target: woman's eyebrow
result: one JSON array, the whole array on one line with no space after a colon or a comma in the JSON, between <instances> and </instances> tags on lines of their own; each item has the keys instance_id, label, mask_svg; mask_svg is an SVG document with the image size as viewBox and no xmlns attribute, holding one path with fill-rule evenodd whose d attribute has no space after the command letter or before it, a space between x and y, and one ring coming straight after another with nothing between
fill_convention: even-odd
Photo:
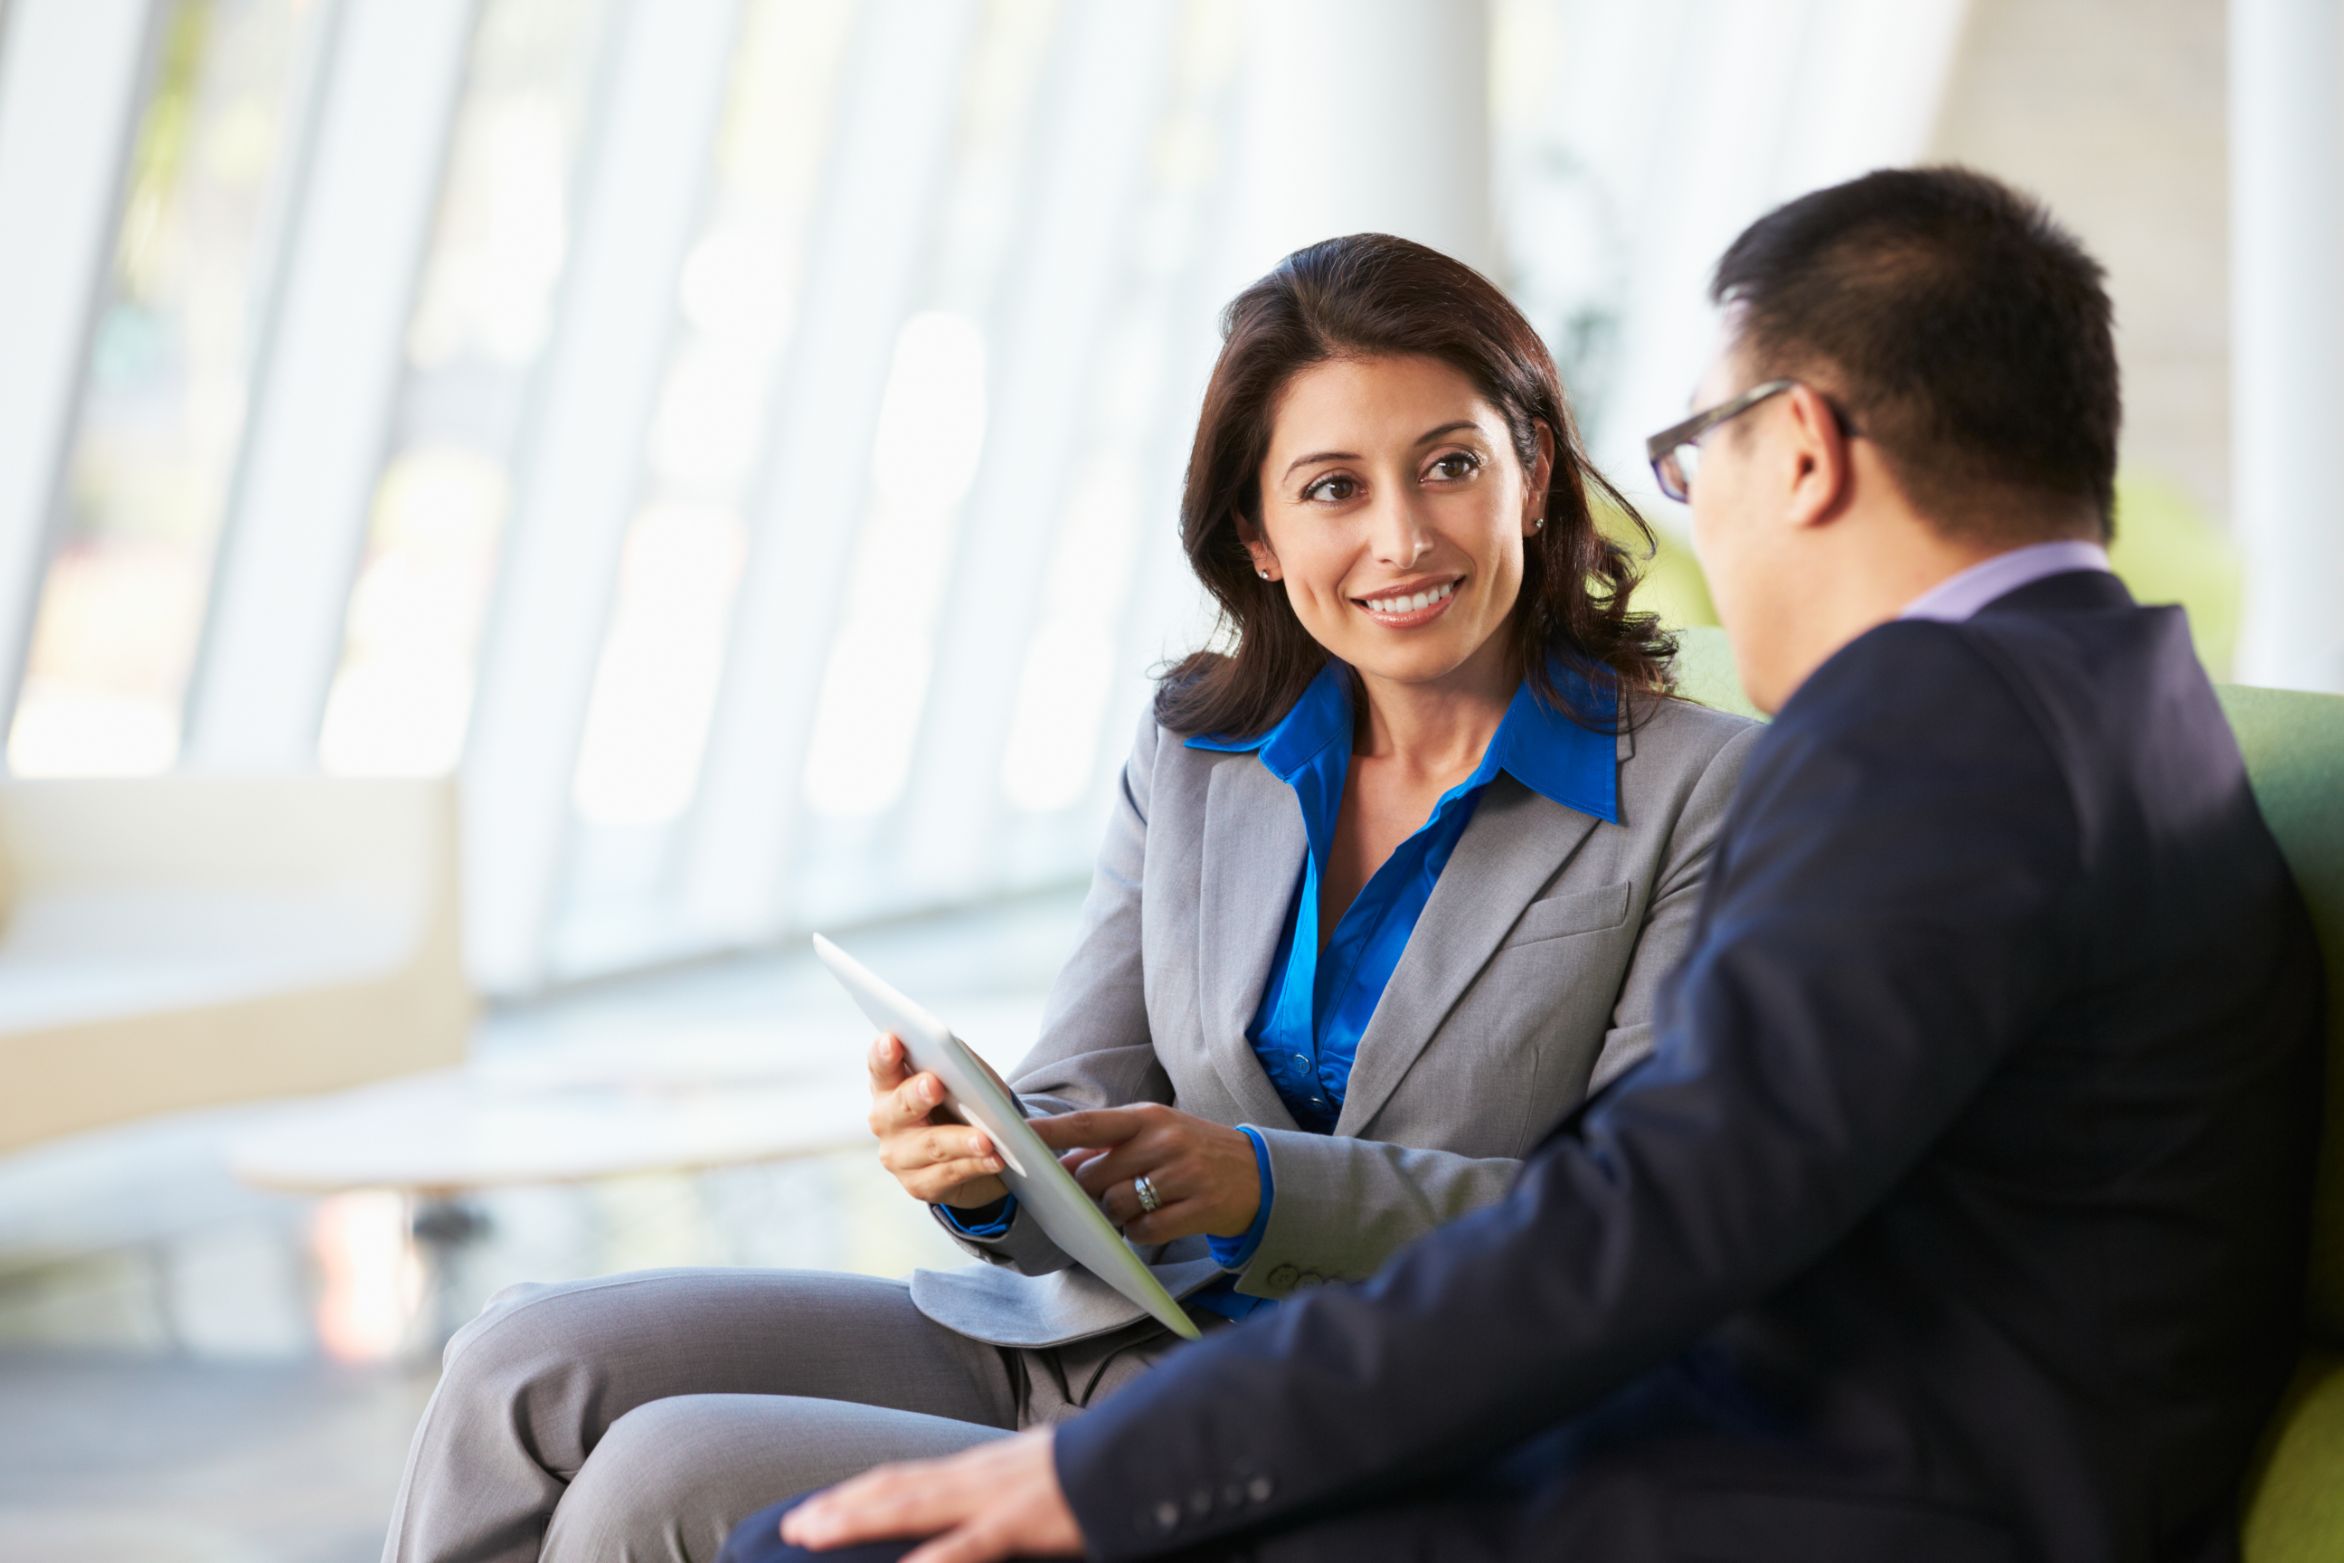
<instances>
[{"instance_id":1,"label":"woman's eyebrow","mask_svg":"<svg viewBox=\"0 0 2344 1563\"><path fill-rule=\"evenodd\" d=\"M1479 431L1480 425L1473 419L1457 419L1439 426L1419 436L1414 444L1419 447L1433 442L1449 434L1463 430ZM1323 461L1360 459L1357 453L1344 451L1323 451L1296 457L1280 477L1290 476L1299 467Z\"/></svg>"}]
</instances>

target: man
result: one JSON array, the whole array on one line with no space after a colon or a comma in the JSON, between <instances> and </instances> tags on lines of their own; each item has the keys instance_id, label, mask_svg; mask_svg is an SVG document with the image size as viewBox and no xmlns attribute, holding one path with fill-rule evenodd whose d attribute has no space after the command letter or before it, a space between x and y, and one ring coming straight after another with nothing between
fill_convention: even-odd
<instances>
[{"instance_id":1,"label":"man","mask_svg":"<svg viewBox=\"0 0 2344 1563\"><path fill-rule=\"evenodd\" d=\"M1693 948L1662 1010L1657 1049L1552 1135L1505 1201L1419 1241L1363 1285L1328 1288L1205 1342L1077 1420L938 1462L877 1472L788 1511L782 1533L805 1546L943 1533L914 1557L956 1563L1015 1555L1819 1560L2218 1559L2235 1555L2237 1483L2293 1354L2310 1177L2320 996L2310 932L2178 610L2138 608L2105 566L2120 406L2108 304L2097 265L2032 203L1978 174L1886 171L1793 201L1746 230L1717 267L1725 335L1692 419L1652 441L1663 486L1690 497L1694 537L1751 698L1774 713L1724 828ZM782 1556L774 1511L742 1528L735 1551Z\"/></svg>"}]
</instances>

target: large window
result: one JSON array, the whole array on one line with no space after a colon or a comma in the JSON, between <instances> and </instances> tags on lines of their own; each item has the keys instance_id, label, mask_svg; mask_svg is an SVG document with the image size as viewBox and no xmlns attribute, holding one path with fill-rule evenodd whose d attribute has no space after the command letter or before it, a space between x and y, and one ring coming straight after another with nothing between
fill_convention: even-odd
<instances>
[{"instance_id":1,"label":"large window","mask_svg":"<svg viewBox=\"0 0 2344 1563\"><path fill-rule=\"evenodd\" d=\"M409 0L0 0L0 39L71 59L86 114L119 132L46 183L22 153L63 110L19 90L0 207L67 261L0 258L17 339L56 322L42 350L0 364L0 404L36 403L1 477L0 575L0 682L25 648L5 754L20 774L309 764L339 775L457 775L465 809L466 928L478 974L496 992L1080 877L1152 668L1211 631L1175 536L1182 463L1226 297L1263 267L1261 125L1321 100L1337 123L1355 83L1262 54L1260 13L1237 0ZM1459 104L1396 104L1453 136L1457 180L1493 178L1500 271L1558 350L1582 413L1607 453L1682 394L1699 263L1753 204L1874 142L1848 131L1839 59L1884 54L1876 5L1796 0L1803 31L1726 4L1488 0L1490 76L1433 72ZM1489 155L1456 125L1490 110Z\"/></svg>"},{"instance_id":2,"label":"large window","mask_svg":"<svg viewBox=\"0 0 2344 1563\"><path fill-rule=\"evenodd\" d=\"M512 462L550 331L574 221L572 208L611 8L604 0L486 0L480 13L436 226L426 253L388 455L377 486L318 748L325 769L344 774L436 774L452 770L460 760L504 522L512 506Z\"/></svg>"},{"instance_id":3,"label":"large window","mask_svg":"<svg viewBox=\"0 0 2344 1563\"><path fill-rule=\"evenodd\" d=\"M769 431L772 391L785 366L804 293L808 229L833 140L846 52L859 10L856 0L759 0L748 8L734 56L704 215L675 283L672 339L644 442L640 494L627 526L570 791L574 843L558 934L589 967L615 941L619 961L642 923L678 915L664 902L674 865L678 824L694 800L730 644L732 615L746 555L749 517Z\"/></svg>"},{"instance_id":4,"label":"large window","mask_svg":"<svg viewBox=\"0 0 2344 1563\"><path fill-rule=\"evenodd\" d=\"M228 512L254 363L265 335L289 195L296 183L307 99L322 40L322 7L288 0L182 0L163 9L152 85L136 135L107 298L95 327L64 495L65 520L45 578L7 748L10 768L21 774L131 774L168 769L178 756L184 696L199 642L217 542Z\"/></svg>"}]
</instances>

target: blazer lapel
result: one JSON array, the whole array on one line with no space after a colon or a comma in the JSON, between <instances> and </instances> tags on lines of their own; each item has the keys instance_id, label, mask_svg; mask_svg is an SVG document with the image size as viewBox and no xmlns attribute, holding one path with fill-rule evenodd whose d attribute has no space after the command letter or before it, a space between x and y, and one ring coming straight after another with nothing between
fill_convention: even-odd
<instances>
[{"instance_id":1,"label":"blazer lapel","mask_svg":"<svg viewBox=\"0 0 2344 1563\"><path fill-rule=\"evenodd\" d=\"M1290 916L1307 845L1300 808L1291 791L1252 753L1213 766L1208 782L1199 895L1198 1008L1204 1046L1248 1123L1287 1129L1298 1127L1259 1063L1246 1034L1264 991L1285 920Z\"/></svg>"},{"instance_id":2,"label":"blazer lapel","mask_svg":"<svg viewBox=\"0 0 2344 1563\"><path fill-rule=\"evenodd\" d=\"M1598 823L1597 819L1532 792L1507 775L1493 780L1434 887L1360 1041L1335 1134L1356 1137L1372 1121L1521 912Z\"/></svg>"}]
</instances>

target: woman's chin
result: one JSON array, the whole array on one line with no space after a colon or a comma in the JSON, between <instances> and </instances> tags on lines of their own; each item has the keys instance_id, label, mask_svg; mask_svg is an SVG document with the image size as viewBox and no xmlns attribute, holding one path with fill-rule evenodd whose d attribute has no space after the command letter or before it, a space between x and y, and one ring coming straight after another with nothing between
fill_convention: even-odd
<instances>
[{"instance_id":1,"label":"woman's chin","mask_svg":"<svg viewBox=\"0 0 2344 1563\"><path fill-rule=\"evenodd\" d=\"M1470 660L1473 649L1446 636L1407 645L1394 645L1367 637L1364 644L1356 642L1343 657L1363 678L1401 685L1437 684L1455 678Z\"/></svg>"}]
</instances>

